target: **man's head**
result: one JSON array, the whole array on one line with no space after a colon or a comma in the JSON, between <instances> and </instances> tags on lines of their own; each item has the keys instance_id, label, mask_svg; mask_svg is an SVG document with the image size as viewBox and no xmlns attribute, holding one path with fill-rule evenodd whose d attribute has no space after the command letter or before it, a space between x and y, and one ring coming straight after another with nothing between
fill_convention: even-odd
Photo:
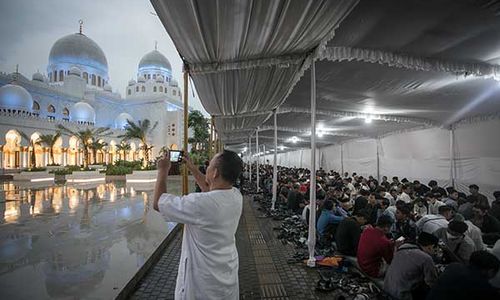
<instances>
[{"instance_id":1,"label":"man's head","mask_svg":"<svg viewBox=\"0 0 500 300\"><path fill-rule=\"evenodd\" d=\"M469 186L469 192L473 195L477 195L479 191L479 187L475 184L473 184Z\"/></svg>"},{"instance_id":2,"label":"man's head","mask_svg":"<svg viewBox=\"0 0 500 300\"><path fill-rule=\"evenodd\" d=\"M488 212L489 208L487 205L483 205L483 204L478 203L474 205L473 210L474 216L478 217L482 217L486 215Z\"/></svg>"},{"instance_id":3,"label":"man's head","mask_svg":"<svg viewBox=\"0 0 500 300\"><path fill-rule=\"evenodd\" d=\"M433 180L431 180L431 182L430 180L428 184L429 186L429 187L433 188L437 187L437 181Z\"/></svg>"},{"instance_id":4,"label":"man's head","mask_svg":"<svg viewBox=\"0 0 500 300\"><path fill-rule=\"evenodd\" d=\"M329 200L326 200L323 205L323 208L326 210L330 211L332 210L334 205L333 201Z\"/></svg>"},{"instance_id":5,"label":"man's head","mask_svg":"<svg viewBox=\"0 0 500 300\"><path fill-rule=\"evenodd\" d=\"M447 205L443 205L438 208L438 213L446 218L446 220L449 220L453 218L453 211L452 207L451 207Z\"/></svg>"},{"instance_id":6,"label":"man's head","mask_svg":"<svg viewBox=\"0 0 500 300\"><path fill-rule=\"evenodd\" d=\"M500 191L495 191L493 194L493 195L495 199L496 200L500 200Z\"/></svg>"},{"instance_id":7,"label":"man's head","mask_svg":"<svg viewBox=\"0 0 500 300\"><path fill-rule=\"evenodd\" d=\"M435 254L434 253L435 247L438 244L439 240L437 237L432 234L425 232L423 232L418 236L417 243L422 249L422 250L431 255Z\"/></svg>"},{"instance_id":8,"label":"man's head","mask_svg":"<svg viewBox=\"0 0 500 300\"><path fill-rule=\"evenodd\" d=\"M400 221L407 219L410 217L411 211L410 206L406 204L398 206L397 207L396 213L395 215L397 220Z\"/></svg>"},{"instance_id":9,"label":"man's head","mask_svg":"<svg viewBox=\"0 0 500 300\"><path fill-rule=\"evenodd\" d=\"M371 205L375 205L377 203L376 196L377 198L377 194L375 192L371 192L373 193L370 193L368 197L368 201Z\"/></svg>"},{"instance_id":10,"label":"man's head","mask_svg":"<svg viewBox=\"0 0 500 300\"><path fill-rule=\"evenodd\" d=\"M384 215L380 216L377 222L376 227L383 231L385 233L383 234L388 234L390 231L393 221L391 217L387 215Z\"/></svg>"},{"instance_id":11,"label":"man's head","mask_svg":"<svg viewBox=\"0 0 500 300\"><path fill-rule=\"evenodd\" d=\"M489 280L495 277L498 272L500 268L500 260L496 256L485 250L480 250L482 251L477 251L472 253L470 257L469 262L470 267L479 270L481 276Z\"/></svg>"},{"instance_id":12,"label":"man's head","mask_svg":"<svg viewBox=\"0 0 500 300\"><path fill-rule=\"evenodd\" d=\"M380 201L380 208L384 210L388 208L390 204L390 201L386 198L382 198Z\"/></svg>"},{"instance_id":13,"label":"man's head","mask_svg":"<svg viewBox=\"0 0 500 300\"><path fill-rule=\"evenodd\" d=\"M447 232L447 236L448 240L456 240L461 239L465 236L464 235L468 228L468 226L465 222L457 220L452 220L448 225Z\"/></svg>"},{"instance_id":14,"label":"man's head","mask_svg":"<svg viewBox=\"0 0 500 300\"><path fill-rule=\"evenodd\" d=\"M398 183L399 182L399 178L396 176L395 175L392 179L394 183Z\"/></svg>"},{"instance_id":15,"label":"man's head","mask_svg":"<svg viewBox=\"0 0 500 300\"><path fill-rule=\"evenodd\" d=\"M422 185L421 184L418 180L414 180L413 185L414 183L414 187L418 188Z\"/></svg>"},{"instance_id":16,"label":"man's head","mask_svg":"<svg viewBox=\"0 0 500 300\"><path fill-rule=\"evenodd\" d=\"M210 187L220 188L229 187L233 185L239 177L241 172L243 168L243 162L239 156L234 152L228 150L224 150L213 157L207 169L206 174L206 180Z\"/></svg>"},{"instance_id":17,"label":"man's head","mask_svg":"<svg viewBox=\"0 0 500 300\"><path fill-rule=\"evenodd\" d=\"M456 201L457 201L459 196L458 191L457 191L453 189L454 190L450 190L449 197L450 198Z\"/></svg>"},{"instance_id":18,"label":"man's head","mask_svg":"<svg viewBox=\"0 0 500 300\"><path fill-rule=\"evenodd\" d=\"M365 225L368 221L370 217L370 215L369 211L368 211L364 209L357 211L354 215L354 217L359 225Z\"/></svg>"}]
</instances>

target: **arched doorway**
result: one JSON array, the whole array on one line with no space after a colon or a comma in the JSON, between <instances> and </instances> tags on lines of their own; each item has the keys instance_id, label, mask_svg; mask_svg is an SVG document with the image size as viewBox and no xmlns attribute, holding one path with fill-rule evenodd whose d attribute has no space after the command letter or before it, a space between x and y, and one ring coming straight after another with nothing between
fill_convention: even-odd
<instances>
[{"instance_id":1,"label":"arched doorway","mask_svg":"<svg viewBox=\"0 0 500 300\"><path fill-rule=\"evenodd\" d=\"M134 142L131 142L130 145L131 149L128 156L127 160L130 161L134 161L136 156L136 146Z\"/></svg>"},{"instance_id":2,"label":"arched doorway","mask_svg":"<svg viewBox=\"0 0 500 300\"><path fill-rule=\"evenodd\" d=\"M34 147L34 151L33 149L31 150L35 152L35 166L39 167L40 166L45 166L45 162L44 151L43 147L36 142L40 139L40 135L37 131L30 136L31 143Z\"/></svg>"},{"instance_id":3,"label":"arched doorway","mask_svg":"<svg viewBox=\"0 0 500 300\"><path fill-rule=\"evenodd\" d=\"M111 140L109 144L108 151L109 158L109 163L114 163L114 162L116 159L116 142L113 140Z\"/></svg>"},{"instance_id":4,"label":"arched doorway","mask_svg":"<svg viewBox=\"0 0 500 300\"><path fill-rule=\"evenodd\" d=\"M54 161L53 163L61 165L63 165L63 155L62 142L63 142L61 137L59 137L57 141L55 143L53 149L54 157Z\"/></svg>"},{"instance_id":5,"label":"arched doorway","mask_svg":"<svg viewBox=\"0 0 500 300\"><path fill-rule=\"evenodd\" d=\"M78 161L78 157L79 141L77 137L76 136L72 136L69 140L68 157L68 165L79 165Z\"/></svg>"},{"instance_id":6,"label":"arched doorway","mask_svg":"<svg viewBox=\"0 0 500 300\"><path fill-rule=\"evenodd\" d=\"M20 150L21 138L20 134L15 130L9 130L6 134L5 139L6 143L3 147L3 165L5 169L20 168L21 164Z\"/></svg>"}]
</instances>

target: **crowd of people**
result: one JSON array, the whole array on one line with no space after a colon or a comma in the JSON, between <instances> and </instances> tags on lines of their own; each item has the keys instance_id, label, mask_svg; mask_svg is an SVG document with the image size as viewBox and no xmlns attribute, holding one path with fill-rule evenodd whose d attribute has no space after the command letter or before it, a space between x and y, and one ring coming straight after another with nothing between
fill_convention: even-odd
<instances>
[{"instance_id":1,"label":"crowd of people","mask_svg":"<svg viewBox=\"0 0 500 300\"><path fill-rule=\"evenodd\" d=\"M441 188L434 179L426 185L417 180L411 181L393 176L391 181L385 176L379 181L372 176L365 177L355 174L321 170L316 173L316 192L317 214L316 223L318 242L317 247L334 247L336 252L342 255L355 257L360 270L369 277L383 279L385 292L395 299L465 299L474 296L480 299L500 299L500 280L498 272L500 267L500 190L493 194L494 200L490 202L475 183L469 186L469 195L458 191L452 187ZM278 167L278 191L276 207L301 216L304 222L309 222L310 171L306 169ZM266 193L272 193L272 165L261 165L259 172L260 178L259 187Z\"/></svg>"}]
</instances>

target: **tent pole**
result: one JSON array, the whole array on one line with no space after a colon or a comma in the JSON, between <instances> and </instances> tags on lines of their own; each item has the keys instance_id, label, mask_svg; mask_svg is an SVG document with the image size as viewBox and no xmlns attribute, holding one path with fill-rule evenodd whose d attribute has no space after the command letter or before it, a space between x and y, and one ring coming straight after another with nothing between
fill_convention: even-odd
<instances>
[{"instance_id":1,"label":"tent pole","mask_svg":"<svg viewBox=\"0 0 500 300\"><path fill-rule=\"evenodd\" d=\"M277 153L278 149L277 140L277 113L276 108L273 112L274 122L274 150L273 171L273 176L272 197L272 204L271 209L274 210L275 208L275 204L277 197Z\"/></svg>"},{"instance_id":2,"label":"tent pole","mask_svg":"<svg viewBox=\"0 0 500 300\"><path fill-rule=\"evenodd\" d=\"M341 147L340 152L340 156L341 156L340 158L341 162L340 160L341 166L341 176L344 176L344 170L343 155L343 143L340 144Z\"/></svg>"},{"instance_id":3,"label":"tent pole","mask_svg":"<svg viewBox=\"0 0 500 300\"><path fill-rule=\"evenodd\" d=\"M378 137L376 140L376 152L377 158L376 156L377 170L377 181L380 182L380 157L379 148L380 140Z\"/></svg>"},{"instance_id":4,"label":"tent pole","mask_svg":"<svg viewBox=\"0 0 500 300\"><path fill-rule=\"evenodd\" d=\"M183 149L186 154L188 151L188 115L189 111L188 100L188 79L189 73L188 66L184 63L184 80L183 93L184 101L183 114L184 120L183 145ZM185 166L181 169L183 170L182 175L182 191L183 195L188 195L188 170Z\"/></svg>"},{"instance_id":5,"label":"tent pole","mask_svg":"<svg viewBox=\"0 0 500 300\"><path fill-rule=\"evenodd\" d=\"M454 138L454 130L452 125L451 124L449 132L450 136L450 182L452 187L455 187L454 176L455 161L454 144L455 143Z\"/></svg>"},{"instance_id":6,"label":"tent pole","mask_svg":"<svg viewBox=\"0 0 500 300\"><path fill-rule=\"evenodd\" d=\"M251 137L250 135L248 145L249 143L248 150L248 154L249 162L248 160L249 174L249 182L252 183L252 148Z\"/></svg>"},{"instance_id":7,"label":"tent pole","mask_svg":"<svg viewBox=\"0 0 500 300\"><path fill-rule=\"evenodd\" d=\"M315 64L314 59L312 59L311 68L311 157L310 190L310 206L309 223L308 242L309 258L306 264L310 267L314 267L315 265L316 224L316 167L315 163L316 157L316 87L315 68Z\"/></svg>"},{"instance_id":8,"label":"tent pole","mask_svg":"<svg viewBox=\"0 0 500 300\"><path fill-rule=\"evenodd\" d=\"M256 135L256 150L257 154L256 167L256 176L257 192L261 191L260 190L260 182L259 169L260 155L259 142L259 138L258 134L259 128L257 128Z\"/></svg>"}]
</instances>

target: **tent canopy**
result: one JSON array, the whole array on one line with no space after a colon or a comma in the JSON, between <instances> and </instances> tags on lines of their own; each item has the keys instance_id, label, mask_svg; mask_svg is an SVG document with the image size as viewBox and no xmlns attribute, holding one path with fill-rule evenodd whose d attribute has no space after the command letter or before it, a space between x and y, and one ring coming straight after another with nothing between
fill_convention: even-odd
<instances>
[{"instance_id":1,"label":"tent canopy","mask_svg":"<svg viewBox=\"0 0 500 300\"><path fill-rule=\"evenodd\" d=\"M500 38L500 5L497 1L477 0L399 1L395 0L327 1L273 1L255 0L238 1L152 0L153 5L189 69L204 107L215 119L216 127L226 145L240 152L259 126L262 143L271 149L273 138L271 111L277 108L279 141L285 151L309 146L310 136L310 61L316 59L318 146L322 147L360 138L378 138L392 133L424 128L449 128L464 121L496 115L500 112Z\"/></svg>"}]
</instances>

